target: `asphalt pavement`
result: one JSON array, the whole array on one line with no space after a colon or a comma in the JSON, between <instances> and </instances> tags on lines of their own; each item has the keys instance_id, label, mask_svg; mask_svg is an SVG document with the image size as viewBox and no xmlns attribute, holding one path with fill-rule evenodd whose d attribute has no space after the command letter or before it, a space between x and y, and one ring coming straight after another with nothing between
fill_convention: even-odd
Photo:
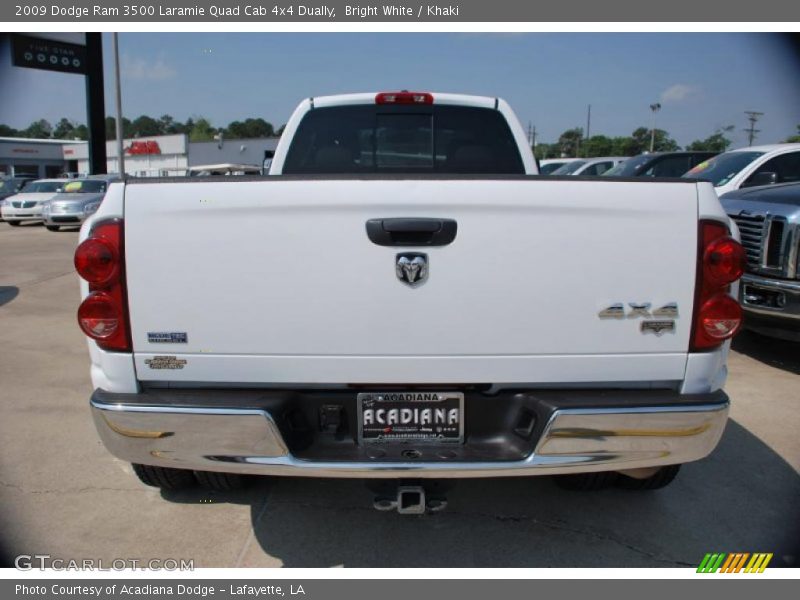
<instances>
[{"instance_id":1,"label":"asphalt pavement","mask_svg":"<svg viewBox=\"0 0 800 600\"><path fill-rule=\"evenodd\" d=\"M771 566L799 566L800 496L800 345L744 333L736 340L729 361L730 375L726 388L732 400L731 419L718 449L707 459L685 466L674 483L661 491L645 493L614 489L594 493L562 491L547 477L459 481L449 495L449 507L442 513L414 517L374 511L371 495L361 481L294 478L260 478L249 490L227 493L193 490L167 494L140 484L128 465L108 455L96 434L87 405L91 390L87 344L75 321L80 289L71 263L78 231L49 232L37 224L14 228L0 222L0 537L6 559L22 554L44 554L67 560L193 559L195 567L273 566L304 567L655 567L696 566L707 552L775 552Z\"/></svg>"}]
</instances>

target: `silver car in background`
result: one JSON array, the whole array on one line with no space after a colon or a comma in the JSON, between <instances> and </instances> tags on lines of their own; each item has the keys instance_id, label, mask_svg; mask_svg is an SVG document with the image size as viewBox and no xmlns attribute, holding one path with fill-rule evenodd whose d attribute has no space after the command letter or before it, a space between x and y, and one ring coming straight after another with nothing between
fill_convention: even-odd
<instances>
[{"instance_id":1,"label":"silver car in background","mask_svg":"<svg viewBox=\"0 0 800 600\"><path fill-rule=\"evenodd\" d=\"M42 213L46 228L51 231L57 231L63 226L78 226L98 209L110 184L121 179L116 175L96 175L71 180L64 184L63 188L44 205Z\"/></svg>"}]
</instances>

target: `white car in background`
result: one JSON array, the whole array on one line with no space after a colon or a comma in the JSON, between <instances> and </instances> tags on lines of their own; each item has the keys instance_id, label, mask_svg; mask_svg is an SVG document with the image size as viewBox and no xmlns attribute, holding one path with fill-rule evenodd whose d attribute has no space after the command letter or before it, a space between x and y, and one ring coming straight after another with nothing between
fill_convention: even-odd
<instances>
[{"instance_id":1,"label":"white car in background","mask_svg":"<svg viewBox=\"0 0 800 600\"><path fill-rule=\"evenodd\" d=\"M596 158L576 159L564 165L548 174L556 176L568 175L573 176L599 176L615 166L627 160L628 157L594 157Z\"/></svg>"},{"instance_id":2,"label":"white car in background","mask_svg":"<svg viewBox=\"0 0 800 600\"><path fill-rule=\"evenodd\" d=\"M43 204L50 200L70 180L66 179L40 179L26 185L22 192L9 197L4 200L0 209L3 219L13 226L18 226L24 221L43 221Z\"/></svg>"},{"instance_id":3,"label":"white car in background","mask_svg":"<svg viewBox=\"0 0 800 600\"><path fill-rule=\"evenodd\" d=\"M711 181L715 188L718 196L742 188L800 181L800 143L786 143L780 144L746 147L723 153L700 163L682 176L684 177Z\"/></svg>"},{"instance_id":4,"label":"white car in background","mask_svg":"<svg viewBox=\"0 0 800 600\"><path fill-rule=\"evenodd\" d=\"M580 160L576 158L554 158L552 159L546 159L539 161L539 174L544 175L552 174L556 170L565 165Z\"/></svg>"}]
</instances>

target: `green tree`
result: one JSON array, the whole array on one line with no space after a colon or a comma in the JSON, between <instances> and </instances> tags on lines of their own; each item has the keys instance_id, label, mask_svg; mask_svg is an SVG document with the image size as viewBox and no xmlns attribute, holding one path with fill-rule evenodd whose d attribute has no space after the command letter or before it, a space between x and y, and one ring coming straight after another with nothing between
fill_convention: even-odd
<instances>
[{"instance_id":1,"label":"green tree","mask_svg":"<svg viewBox=\"0 0 800 600\"><path fill-rule=\"evenodd\" d=\"M216 131L212 126L209 120L202 117L199 117L192 121L192 126L189 132L189 141L193 142L206 141L212 141Z\"/></svg>"},{"instance_id":2,"label":"green tree","mask_svg":"<svg viewBox=\"0 0 800 600\"><path fill-rule=\"evenodd\" d=\"M116 140L116 119L108 115L105 120L105 130L106 140ZM133 137L133 131L132 122L124 116L122 120L123 137L124 139Z\"/></svg>"},{"instance_id":3,"label":"green tree","mask_svg":"<svg viewBox=\"0 0 800 600\"><path fill-rule=\"evenodd\" d=\"M584 141L581 153L582 156L588 157L611 156L614 144L614 140L604 135L594 135Z\"/></svg>"},{"instance_id":4,"label":"green tree","mask_svg":"<svg viewBox=\"0 0 800 600\"><path fill-rule=\"evenodd\" d=\"M115 122L115 118L110 116L106 116L105 121L105 140L112 140L116 139Z\"/></svg>"},{"instance_id":5,"label":"green tree","mask_svg":"<svg viewBox=\"0 0 800 600\"><path fill-rule=\"evenodd\" d=\"M634 155L650 150L650 145L652 130L646 127L639 127L631 134L631 142L627 150L626 155ZM671 138L665 130L659 129L655 129L655 141L653 151L658 152L667 152L680 150L680 146Z\"/></svg>"},{"instance_id":6,"label":"green tree","mask_svg":"<svg viewBox=\"0 0 800 600\"><path fill-rule=\"evenodd\" d=\"M631 156L637 153L633 151L633 141L631 137L623 136L617 136L611 139L611 147L609 153L612 156Z\"/></svg>"},{"instance_id":7,"label":"green tree","mask_svg":"<svg viewBox=\"0 0 800 600\"><path fill-rule=\"evenodd\" d=\"M286 124L284 124L280 126L280 127L275 133L275 135L279 137L282 136L283 133L286 127Z\"/></svg>"},{"instance_id":8,"label":"green tree","mask_svg":"<svg viewBox=\"0 0 800 600\"><path fill-rule=\"evenodd\" d=\"M789 137L787 138L786 142L791 143L800 143L800 124L798 124L797 127L797 134Z\"/></svg>"},{"instance_id":9,"label":"green tree","mask_svg":"<svg viewBox=\"0 0 800 600\"><path fill-rule=\"evenodd\" d=\"M78 124L75 128L73 134L74 139L84 140L88 140L88 127L83 124Z\"/></svg>"},{"instance_id":10,"label":"green tree","mask_svg":"<svg viewBox=\"0 0 800 600\"><path fill-rule=\"evenodd\" d=\"M59 139L74 139L75 135L75 130L78 124L66 118L61 118L55 126L52 133L53 137Z\"/></svg>"},{"instance_id":11,"label":"green tree","mask_svg":"<svg viewBox=\"0 0 800 600\"><path fill-rule=\"evenodd\" d=\"M176 127L176 133L181 133L189 135L194 126L194 120L190 116L184 123L176 122L175 129Z\"/></svg>"},{"instance_id":12,"label":"green tree","mask_svg":"<svg viewBox=\"0 0 800 600\"><path fill-rule=\"evenodd\" d=\"M176 122L172 116L167 114L165 114L158 118L158 125L160 133L166 135L181 133L179 130L182 124Z\"/></svg>"},{"instance_id":13,"label":"green tree","mask_svg":"<svg viewBox=\"0 0 800 600\"><path fill-rule=\"evenodd\" d=\"M564 131L560 136L558 142L562 156L569 157L577 157L583 138L583 128L574 128Z\"/></svg>"},{"instance_id":14,"label":"green tree","mask_svg":"<svg viewBox=\"0 0 800 600\"><path fill-rule=\"evenodd\" d=\"M534 155L539 160L550 158L556 158L560 157L560 148L558 144L553 144L538 142L534 150Z\"/></svg>"},{"instance_id":15,"label":"green tree","mask_svg":"<svg viewBox=\"0 0 800 600\"><path fill-rule=\"evenodd\" d=\"M271 137L275 135L273 125L261 118L248 118L243 121L232 121L225 130L226 137L233 139L258 138Z\"/></svg>"},{"instance_id":16,"label":"green tree","mask_svg":"<svg viewBox=\"0 0 800 600\"><path fill-rule=\"evenodd\" d=\"M132 129L133 137L139 137L156 136L161 134L160 123L151 117L144 115L142 115L133 120L131 125Z\"/></svg>"},{"instance_id":17,"label":"green tree","mask_svg":"<svg viewBox=\"0 0 800 600\"><path fill-rule=\"evenodd\" d=\"M244 133L244 123L240 121L234 121L230 123L224 130L226 138L233 139L239 139L247 137Z\"/></svg>"},{"instance_id":18,"label":"green tree","mask_svg":"<svg viewBox=\"0 0 800 600\"><path fill-rule=\"evenodd\" d=\"M724 135L733 131L734 125L730 125L718 129L710 136L703 140L696 140L686 147L687 150L696 151L710 151L719 153L725 151L733 142Z\"/></svg>"},{"instance_id":19,"label":"green tree","mask_svg":"<svg viewBox=\"0 0 800 600\"><path fill-rule=\"evenodd\" d=\"M30 124L24 131L24 137L40 139L48 139L52 137L53 128L49 121L41 119Z\"/></svg>"},{"instance_id":20,"label":"green tree","mask_svg":"<svg viewBox=\"0 0 800 600\"><path fill-rule=\"evenodd\" d=\"M0 124L0 136L9 137L15 137L20 136L20 132L16 129L4 124Z\"/></svg>"}]
</instances>

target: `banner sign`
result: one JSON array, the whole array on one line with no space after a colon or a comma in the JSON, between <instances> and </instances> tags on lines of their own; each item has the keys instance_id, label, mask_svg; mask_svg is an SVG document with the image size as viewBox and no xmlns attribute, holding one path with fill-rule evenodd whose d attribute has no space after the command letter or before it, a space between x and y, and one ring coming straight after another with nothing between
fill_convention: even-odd
<instances>
[{"instance_id":1,"label":"banner sign","mask_svg":"<svg viewBox=\"0 0 800 600\"><path fill-rule=\"evenodd\" d=\"M51 0L45 3L17 1L0 3L0 20L13 23L78 22L272 22L278 23L295 22L406 22L410 23L429 22L718 22L783 22L800 21L800 3L781 0L761 0L755 10L751 4L723 2L697 2L693 0L675 0L659 3L645 3L638 0L611 0L607 2L522 2L518 0L399 0L392 2L378 1L353 3L341 0L321 0L298 2L287 0L253 0L217 2L206 0L143 0L135 4L127 0Z\"/></svg>"},{"instance_id":2,"label":"banner sign","mask_svg":"<svg viewBox=\"0 0 800 600\"><path fill-rule=\"evenodd\" d=\"M13 34L12 39L12 63L16 66L79 74L86 74L86 46L76 44L18 34Z\"/></svg>"},{"instance_id":3,"label":"banner sign","mask_svg":"<svg viewBox=\"0 0 800 600\"><path fill-rule=\"evenodd\" d=\"M0 595L4 598L35 600L135 600L143 598L150 600L254 600L347 600L373 598L384 600L440 600L444 598L457 598L461 600L484 600L488 598L526 598L536 596L552 596L569 598L624 597L646 597L650 600L669 600L712 590L708 583L701 583L694 579L639 579L629 580L597 579L554 580L550 579L524 580L424 579L349 580L345 579L268 579L263 571L260 579L147 579L140 576L135 579L76 579L72 577L59 580L48 578L0 581ZM793 580L767 579L756 580L729 579L715 581L712 591L730 600L750 598L755 594L770 597L794 597Z\"/></svg>"}]
</instances>

